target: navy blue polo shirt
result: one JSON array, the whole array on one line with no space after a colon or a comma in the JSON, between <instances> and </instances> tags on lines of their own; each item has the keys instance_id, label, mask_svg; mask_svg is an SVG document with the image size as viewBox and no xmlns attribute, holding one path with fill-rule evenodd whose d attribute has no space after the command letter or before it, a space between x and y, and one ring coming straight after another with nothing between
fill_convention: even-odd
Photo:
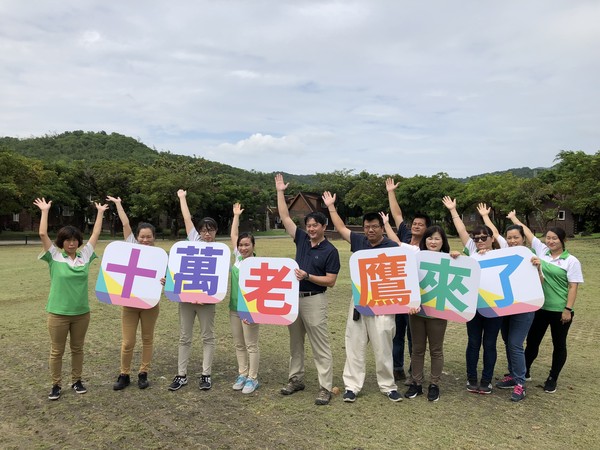
<instances>
[{"instance_id":1,"label":"navy blue polo shirt","mask_svg":"<svg viewBox=\"0 0 600 450\"><path fill-rule=\"evenodd\" d=\"M296 260L300 269L305 271L311 275L324 276L328 273L338 274L341 266L338 249L326 239L313 247L307 233L299 227L297 227L294 241L296 245ZM301 280L299 287L300 292L326 292L326 287L318 285L306 280Z\"/></svg>"},{"instance_id":2,"label":"navy blue polo shirt","mask_svg":"<svg viewBox=\"0 0 600 450\"><path fill-rule=\"evenodd\" d=\"M377 248L383 248L398 247L398 244L386 237L376 246L372 246L365 235L360 233L351 232L350 237L351 251L354 252L362 250L372 249Z\"/></svg>"},{"instance_id":3,"label":"navy blue polo shirt","mask_svg":"<svg viewBox=\"0 0 600 450\"><path fill-rule=\"evenodd\" d=\"M412 237L412 233L408 226L407 226L405 222L402 222L398 228L397 233L397 235L401 242L410 244Z\"/></svg>"}]
</instances>

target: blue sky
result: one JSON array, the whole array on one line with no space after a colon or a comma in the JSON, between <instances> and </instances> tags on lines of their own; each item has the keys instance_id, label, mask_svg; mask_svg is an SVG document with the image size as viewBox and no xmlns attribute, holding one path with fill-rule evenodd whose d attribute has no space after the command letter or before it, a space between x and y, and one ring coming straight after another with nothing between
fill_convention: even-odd
<instances>
[{"instance_id":1,"label":"blue sky","mask_svg":"<svg viewBox=\"0 0 600 450\"><path fill-rule=\"evenodd\" d=\"M600 90L597 83L600 78L600 1L487 1L344 1L206 0L108 2L92 0L33 1L3 0L0 4L0 135L26 137L73 130L118 132L133 137L158 150L198 156L247 169L303 174L348 169L383 174L428 175L444 171L455 178L521 166L549 167L560 150L582 150L590 154L600 150Z\"/></svg>"}]
</instances>

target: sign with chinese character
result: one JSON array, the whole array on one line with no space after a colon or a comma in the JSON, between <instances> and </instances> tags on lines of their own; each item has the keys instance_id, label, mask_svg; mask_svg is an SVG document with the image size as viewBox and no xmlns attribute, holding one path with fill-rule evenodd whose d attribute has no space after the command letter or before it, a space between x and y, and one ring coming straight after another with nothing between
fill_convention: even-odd
<instances>
[{"instance_id":1,"label":"sign with chinese character","mask_svg":"<svg viewBox=\"0 0 600 450\"><path fill-rule=\"evenodd\" d=\"M287 258L250 257L243 260L239 268L239 284L238 313L241 319L245 319L251 323L273 324L280 325L288 325L294 322L298 316L299 284L293 271L299 267L294 260Z\"/></svg>"},{"instance_id":2,"label":"sign with chinese character","mask_svg":"<svg viewBox=\"0 0 600 450\"><path fill-rule=\"evenodd\" d=\"M387 248L362 250L352 254L350 258L350 269L354 302L356 308L362 315L376 315L406 313L412 308L416 308L420 305L419 285L415 252L405 246Z\"/></svg>"},{"instance_id":3,"label":"sign with chinese character","mask_svg":"<svg viewBox=\"0 0 600 450\"><path fill-rule=\"evenodd\" d=\"M421 299L421 310L418 314L425 317L438 318L458 322L467 322L473 318L476 312L481 271L478 262L468 256L460 256L454 260L447 253L428 251L420 251L416 256L418 262Z\"/></svg>"},{"instance_id":4,"label":"sign with chinese character","mask_svg":"<svg viewBox=\"0 0 600 450\"><path fill-rule=\"evenodd\" d=\"M162 289L161 279L165 273L168 259L167 254L162 248L125 242L111 242L106 248L103 255L100 270L95 289L97 298L102 302L110 304L146 309L154 307L159 302Z\"/></svg>"},{"instance_id":5,"label":"sign with chinese character","mask_svg":"<svg viewBox=\"0 0 600 450\"><path fill-rule=\"evenodd\" d=\"M226 296L229 272L230 250L227 245L217 242L182 241L174 244L170 249L168 269L165 286L165 294L170 301L193 303L218 303Z\"/></svg>"},{"instance_id":6,"label":"sign with chinese character","mask_svg":"<svg viewBox=\"0 0 600 450\"><path fill-rule=\"evenodd\" d=\"M535 311L543 305L544 299L541 283L537 269L531 262L533 254L527 247L517 246L491 251L481 255L476 255L472 257L478 261L482 270L477 309L484 317L497 317Z\"/></svg>"}]
</instances>

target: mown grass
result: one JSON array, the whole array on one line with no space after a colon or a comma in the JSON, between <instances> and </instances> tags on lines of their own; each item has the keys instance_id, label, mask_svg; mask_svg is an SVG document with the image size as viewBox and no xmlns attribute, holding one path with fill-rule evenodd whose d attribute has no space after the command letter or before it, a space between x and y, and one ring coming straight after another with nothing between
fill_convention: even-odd
<instances>
[{"instance_id":1,"label":"mown grass","mask_svg":"<svg viewBox=\"0 0 600 450\"><path fill-rule=\"evenodd\" d=\"M307 390L288 397L280 396L279 389L287 380L288 334L284 327L266 326L261 327L261 388L247 396L230 390L237 368L231 340L226 302L218 306L216 321L217 350L213 367L213 390L202 392L196 387L202 364L199 337L196 333L189 374L194 382L175 393L166 390L176 371L178 332L177 305L163 298L155 339L155 353L150 388L141 392L135 385L117 393L111 389L119 370L120 330L120 308L100 303L92 296L99 265L94 262L90 279L92 318L86 344L84 380L90 392L80 396L66 389L60 401L48 402L49 380L47 365L49 345L44 308L50 281L46 264L35 260L40 248L31 246L0 247L0 366L1 396L0 448L442 448L596 448L600 442L598 392L595 375L599 370L598 352L600 307L596 299L599 287L596 250L599 240L577 239L569 243L569 249L582 261L586 282L580 289L574 322L569 337L569 357L555 394L545 394L539 386L547 375L551 354L550 335L546 337L533 370L527 398L516 405L509 401L509 392L495 390L489 397L466 393L464 386L466 332L464 325L449 324L445 345L445 363L440 402L430 403L423 397L394 404L378 392L373 361L369 356L367 382L355 404L345 404L338 395L327 408L313 405L318 386L310 348L307 342ZM344 333L350 290L347 262L350 254L346 242L335 241L341 253L343 269L335 288L329 291L329 321L334 360L334 382L343 392ZM294 249L291 239L258 239L257 251L260 255L293 257ZM507 366L500 339L496 377L500 377ZM63 370L65 380L69 380L70 360L67 353ZM162 240L157 244L168 250L172 242ZM134 374L139 358L139 345L134 356ZM101 255L107 242L100 242L97 251Z\"/></svg>"}]
</instances>

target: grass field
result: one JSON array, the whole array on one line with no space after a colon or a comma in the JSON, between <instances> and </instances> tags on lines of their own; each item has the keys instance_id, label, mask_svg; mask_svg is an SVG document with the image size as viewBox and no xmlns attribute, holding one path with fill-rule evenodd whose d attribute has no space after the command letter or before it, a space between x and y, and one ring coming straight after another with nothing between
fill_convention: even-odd
<instances>
[{"instance_id":1,"label":"grass field","mask_svg":"<svg viewBox=\"0 0 600 450\"><path fill-rule=\"evenodd\" d=\"M338 395L326 408L313 405L319 385L307 342L307 390L288 397L280 396L279 389L287 381L288 333L284 327L262 326L260 339L261 361L259 376L261 386L254 394L244 395L231 389L237 367L229 329L227 303L217 305L216 329L217 349L213 366L213 389L205 392L196 388L201 369L201 352L197 327L189 373L193 382L176 393L166 389L176 372L178 335L177 305L163 298L155 338L155 349L150 388L142 392L134 385L118 393L111 389L119 371L120 308L99 303L92 294L100 263L93 263L90 279L90 301L93 311L85 349L84 380L89 393L80 396L65 388L60 401L47 401L50 385L48 367L49 340L44 309L49 288L48 265L36 260L41 248L30 245L0 247L0 364L1 395L0 448L410 448L519 449L598 448L600 440L598 389L595 376L600 370L598 353L600 309L595 297L599 291L600 268L596 267L598 239L574 240L568 243L568 249L582 261L586 283L580 287L575 318L569 336L569 356L555 394L545 394L541 388L550 366L551 344L548 333L534 365L526 399L516 404L509 401L510 392L495 390L491 396L472 395L464 390L466 330L464 325L449 324L445 344L445 365L439 402L430 404L424 396L394 404L379 393L375 380L373 359L370 355L365 386L355 404L345 404ZM329 323L334 359L334 384L343 391L344 333L350 290L348 267L349 244L336 240L342 259L342 272L335 287L329 291ZM292 239L257 239L258 255L294 257ZM507 365L500 338L495 377L501 377ZM63 377L69 380L70 356L66 351ZM134 356L134 375L139 361L139 343ZM158 245L168 250L172 242L159 240ZM96 252L101 255L107 242L100 242ZM452 241L453 248L459 249L458 241Z\"/></svg>"}]
</instances>

